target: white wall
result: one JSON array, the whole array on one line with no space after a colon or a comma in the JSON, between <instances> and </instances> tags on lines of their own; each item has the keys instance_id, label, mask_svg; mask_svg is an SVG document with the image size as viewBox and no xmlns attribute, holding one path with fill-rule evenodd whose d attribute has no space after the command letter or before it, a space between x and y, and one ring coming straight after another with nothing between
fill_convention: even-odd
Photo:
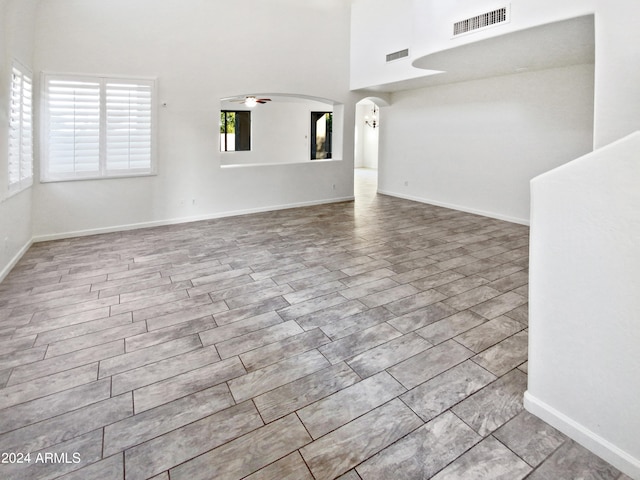
<instances>
[{"instance_id":1,"label":"white wall","mask_svg":"<svg viewBox=\"0 0 640 480\"><path fill-rule=\"evenodd\" d=\"M525 402L527 409L576 439L636 479L640 479L640 348L640 218L637 214L640 210L640 132L535 179L531 182L532 204L530 271L530 315L529 382Z\"/></svg>"},{"instance_id":2,"label":"white wall","mask_svg":"<svg viewBox=\"0 0 640 480\"><path fill-rule=\"evenodd\" d=\"M396 93L392 94L392 107L383 109L384 117L380 130L379 171L379 190L386 193L523 223L529 221L529 180L537 175L589 152L592 146L593 118L593 65L578 66L512 75Z\"/></svg>"},{"instance_id":3,"label":"white wall","mask_svg":"<svg viewBox=\"0 0 640 480\"><path fill-rule=\"evenodd\" d=\"M36 0L5 0L0 3L0 189L0 280L2 280L30 244L32 235L32 192L30 188L10 197L7 196L8 176L8 104L12 61L15 59L28 68L33 69L33 26L35 15Z\"/></svg>"},{"instance_id":4,"label":"white wall","mask_svg":"<svg viewBox=\"0 0 640 480\"><path fill-rule=\"evenodd\" d=\"M399 2L387 2L383 0L354 0L352 9L351 58L351 88L367 88L377 91L388 91L415 88L419 85L442 83L437 75L429 79L430 71L412 67L411 63L423 57L487 39L530 28L595 13L596 44L595 91L595 126L594 141L595 147L603 146L640 128L640 89L636 88L640 81L640 49L636 48L640 41L640 31L636 26L636 19L640 14L640 3L634 0L566 0L559 2L552 0L511 0L507 2L496 0L454 0L443 2L428 0L403 0ZM453 23L506 5L510 6L511 18L509 22L470 34L453 37L452 32ZM409 47L410 57L387 65L384 60L385 54Z\"/></svg>"},{"instance_id":5,"label":"white wall","mask_svg":"<svg viewBox=\"0 0 640 480\"><path fill-rule=\"evenodd\" d=\"M352 7L351 56L351 88L387 91L415 88L429 83L422 82L438 70L425 70L411 66L412 62L427 55L481 40L549 23L594 13L596 0L540 0L533 2L526 0L452 0L440 2L431 0L400 0L392 2L381 0L354 0ZM511 18L509 22L468 35L453 36L453 23L478 15L507 5L511 8ZM385 59L386 54L405 49L409 48L409 57L388 63ZM439 69L446 68L434 64L433 68Z\"/></svg>"},{"instance_id":6,"label":"white wall","mask_svg":"<svg viewBox=\"0 0 640 480\"><path fill-rule=\"evenodd\" d=\"M355 148L354 155L354 166L357 168L362 168L365 166L364 147L364 127L365 129L364 120L365 112L371 108L369 104L365 99L356 105L355 118L355 123L354 144Z\"/></svg>"},{"instance_id":7,"label":"white wall","mask_svg":"<svg viewBox=\"0 0 640 480\"><path fill-rule=\"evenodd\" d=\"M349 5L341 0L299 2L295 0L216 2L205 0L111 0L48 0L40 4L36 26L36 70L48 71L158 76L159 101L167 103L167 107L159 109L159 175L153 177L39 184L34 190L34 233L37 239L72 233L85 233L135 225L176 221L348 198L353 194L353 145L354 97L349 91ZM275 165L222 169L218 146L220 98L251 92L276 92L298 94L330 99L347 107L336 106L336 111L343 112L347 135L338 121L334 123L343 151L342 161L310 162L300 165Z\"/></svg>"},{"instance_id":8,"label":"white wall","mask_svg":"<svg viewBox=\"0 0 640 480\"><path fill-rule=\"evenodd\" d=\"M594 13L595 0L564 0L560 2L553 0L538 0L534 2L527 0L454 0L443 2L427 0L413 0L414 38L414 57L418 57L491 37L548 23ZM460 35L453 38L453 23L499 8L510 5L511 18L509 22L468 35Z\"/></svg>"},{"instance_id":9,"label":"white wall","mask_svg":"<svg viewBox=\"0 0 640 480\"><path fill-rule=\"evenodd\" d=\"M387 0L353 0L351 12L352 19L351 26L351 89L357 89L391 83L395 81L424 76L428 72L424 70L412 67L411 63L414 52L413 29L413 9L412 0L395 0L391 2ZM409 56L387 63L386 54L392 53L409 48Z\"/></svg>"},{"instance_id":10,"label":"white wall","mask_svg":"<svg viewBox=\"0 0 640 480\"><path fill-rule=\"evenodd\" d=\"M595 146L600 147L640 129L640 57L640 31L637 27L637 19L640 15L640 3L635 0L596 0L596 81L595 104Z\"/></svg>"}]
</instances>

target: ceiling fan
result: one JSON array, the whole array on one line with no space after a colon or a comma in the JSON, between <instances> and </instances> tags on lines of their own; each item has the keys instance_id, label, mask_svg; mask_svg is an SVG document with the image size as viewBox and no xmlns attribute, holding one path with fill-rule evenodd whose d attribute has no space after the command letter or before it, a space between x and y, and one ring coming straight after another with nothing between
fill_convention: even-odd
<instances>
[{"instance_id":1,"label":"ceiling fan","mask_svg":"<svg viewBox=\"0 0 640 480\"><path fill-rule=\"evenodd\" d=\"M268 98L258 98L255 96L245 96L244 98L235 100L232 100L232 102L240 103L244 103L245 105L249 107L253 107L257 105L258 104L264 104L272 100Z\"/></svg>"}]
</instances>

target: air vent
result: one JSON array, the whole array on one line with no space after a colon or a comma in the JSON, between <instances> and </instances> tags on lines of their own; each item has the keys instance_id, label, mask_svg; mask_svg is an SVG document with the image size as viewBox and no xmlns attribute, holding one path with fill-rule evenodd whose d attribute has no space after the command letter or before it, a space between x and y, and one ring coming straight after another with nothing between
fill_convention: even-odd
<instances>
[{"instance_id":1,"label":"air vent","mask_svg":"<svg viewBox=\"0 0 640 480\"><path fill-rule=\"evenodd\" d=\"M386 55L386 62L390 62L396 60L410 56L409 55L409 49L405 49L392 53Z\"/></svg>"},{"instance_id":2,"label":"air vent","mask_svg":"<svg viewBox=\"0 0 640 480\"><path fill-rule=\"evenodd\" d=\"M467 19L454 23L453 28L453 34L455 36L503 23L508 21L508 7L503 7L498 9Z\"/></svg>"}]
</instances>

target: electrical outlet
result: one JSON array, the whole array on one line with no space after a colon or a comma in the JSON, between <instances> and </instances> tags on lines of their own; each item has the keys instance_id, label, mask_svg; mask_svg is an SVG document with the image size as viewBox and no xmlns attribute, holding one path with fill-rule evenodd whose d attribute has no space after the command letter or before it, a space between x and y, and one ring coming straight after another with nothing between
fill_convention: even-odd
<instances>
[{"instance_id":1,"label":"electrical outlet","mask_svg":"<svg viewBox=\"0 0 640 480\"><path fill-rule=\"evenodd\" d=\"M336 188L336 184L333 184L332 187L333 190L337 189Z\"/></svg>"},{"instance_id":2,"label":"electrical outlet","mask_svg":"<svg viewBox=\"0 0 640 480\"><path fill-rule=\"evenodd\" d=\"M409 184L408 180L405 180L404 185L406 187L410 186L409 185Z\"/></svg>"}]
</instances>

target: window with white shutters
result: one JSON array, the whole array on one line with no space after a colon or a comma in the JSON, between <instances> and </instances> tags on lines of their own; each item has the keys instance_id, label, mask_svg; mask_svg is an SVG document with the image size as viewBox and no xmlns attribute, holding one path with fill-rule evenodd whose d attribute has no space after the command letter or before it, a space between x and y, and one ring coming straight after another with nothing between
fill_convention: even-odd
<instances>
[{"instance_id":1,"label":"window with white shutters","mask_svg":"<svg viewBox=\"0 0 640 480\"><path fill-rule=\"evenodd\" d=\"M133 83L120 83L108 81L106 85L106 165L107 171L147 171L151 168L152 118L151 100L152 96L152 85Z\"/></svg>"},{"instance_id":2,"label":"window with white shutters","mask_svg":"<svg viewBox=\"0 0 640 480\"><path fill-rule=\"evenodd\" d=\"M147 175L155 172L154 147L154 115L155 109L154 90L155 84L154 80L131 79L120 79L105 77L86 77L63 75L44 75L43 157L42 181L141 175Z\"/></svg>"},{"instance_id":3,"label":"window with white shutters","mask_svg":"<svg viewBox=\"0 0 640 480\"><path fill-rule=\"evenodd\" d=\"M9 194L16 193L32 185L33 169L33 148L32 81L30 71L15 62L12 68L11 89L9 107L9 133L8 144L9 148L8 163L8 186Z\"/></svg>"},{"instance_id":4,"label":"window with white shutters","mask_svg":"<svg viewBox=\"0 0 640 480\"><path fill-rule=\"evenodd\" d=\"M43 171L43 179L74 178L80 176L99 176L100 172L100 82L87 79L48 78L46 85L46 100L47 114L45 119L47 164Z\"/></svg>"}]
</instances>

